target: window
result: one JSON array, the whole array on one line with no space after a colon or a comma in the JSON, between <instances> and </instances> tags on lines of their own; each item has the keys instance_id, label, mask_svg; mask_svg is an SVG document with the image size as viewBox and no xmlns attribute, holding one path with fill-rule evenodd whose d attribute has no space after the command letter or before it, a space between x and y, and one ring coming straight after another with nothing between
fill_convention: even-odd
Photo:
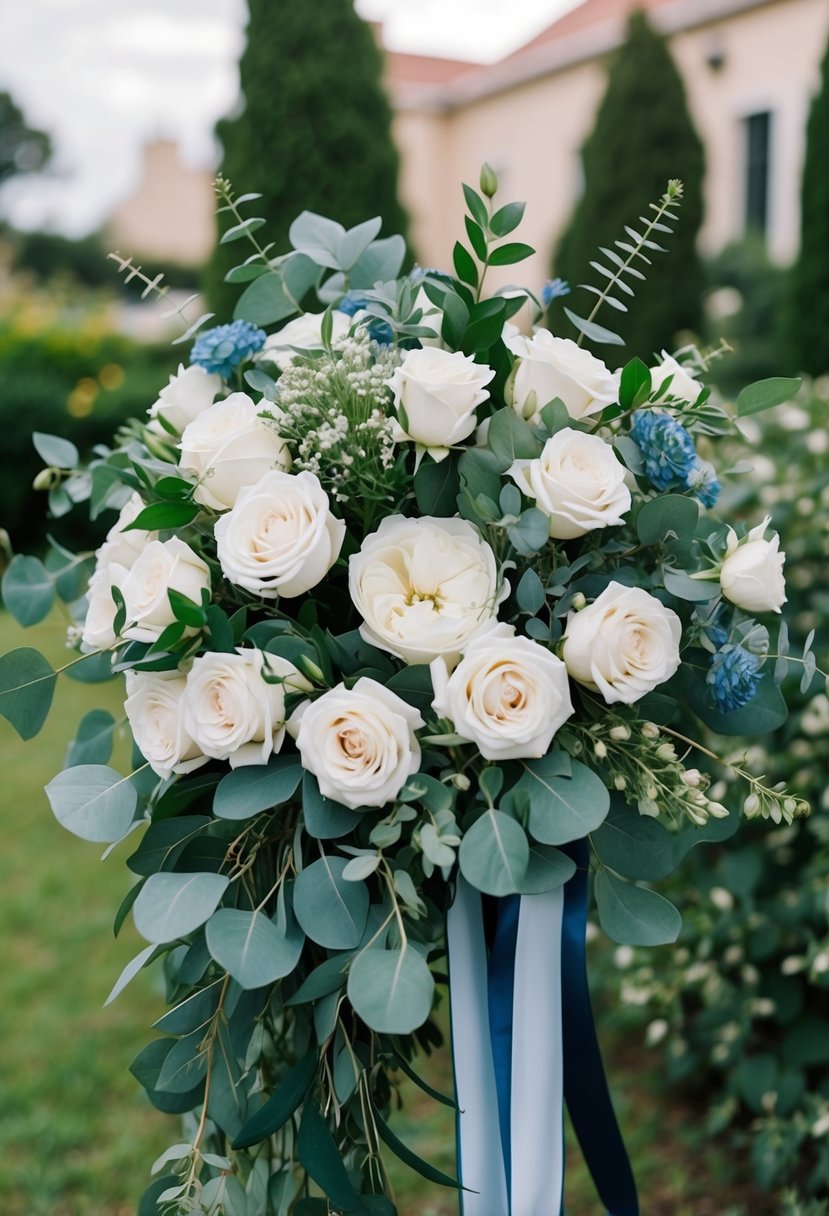
<instances>
[{"instance_id":1,"label":"window","mask_svg":"<svg viewBox=\"0 0 829 1216\"><path fill-rule=\"evenodd\" d=\"M753 114L744 119L745 161L745 228L765 235L768 229L770 162L771 113L767 111Z\"/></svg>"}]
</instances>

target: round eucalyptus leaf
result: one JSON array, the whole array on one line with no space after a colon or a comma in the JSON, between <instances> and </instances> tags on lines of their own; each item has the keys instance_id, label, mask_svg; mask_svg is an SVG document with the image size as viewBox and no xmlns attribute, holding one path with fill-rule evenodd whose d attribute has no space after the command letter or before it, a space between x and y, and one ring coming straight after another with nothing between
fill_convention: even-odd
<instances>
[{"instance_id":1,"label":"round eucalyptus leaf","mask_svg":"<svg viewBox=\"0 0 829 1216\"><path fill-rule=\"evenodd\" d=\"M609 794L601 778L586 765L573 761L571 776L549 776L538 766L543 762L531 762L525 766L525 773L518 786L527 789L531 798L529 828L531 836L541 844L560 845L582 838L594 830L604 821L609 809Z\"/></svg>"},{"instance_id":2,"label":"round eucalyptus leaf","mask_svg":"<svg viewBox=\"0 0 829 1216\"><path fill-rule=\"evenodd\" d=\"M526 873L521 880L519 890L522 895L539 894L547 892L564 885L575 874L576 866L572 859L558 849L551 846L540 845L532 842L530 846L529 862Z\"/></svg>"},{"instance_id":3,"label":"round eucalyptus leaf","mask_svg":"<svg viewBox=\"0 0 829 1216\"><path fill-rule=\"evenodd\" d=\"M459 861L462 874L470 884L483 893L499 896L519 893L529 862L529 844L524 830L514 819L499 811L487 810L464 835L459 852Z\"/></svg>"},{"instance_id":4,"label":"round eucalyptus leaf","mask_svg":"<svg viewBox=\"0 0 829 1216\"><path fill-rule=\"evenodd\" d=\"M23 647L14 650L0 657L0 712L10 723L22 739L27 740L37 735L46 720L52 701L57 678L57 674L45 657L33 648Z\"/></svg>"},{"instance_id":5,"label":"round eucalyptus leaf","mask_svg":"<svg viewBox=\"0 0 829 1216\"><path fill-rule=\"evenodd\" d=\"M295 968L302 950L304 936L297 931L285 934L262 912L220 907L212 916L206 925L206 941L212 957L245 989L253 989L267 985L291 973Z\"/></svg>"},{"instance_id":6,"label":"round eucalyptus leaf","mask_svg":"<svg viewBox=\"0 0 829 1216\"><path fill-rule=\"evenodd\" d=\"M207 872L191 873L164 872L150 875L140 891L133 907L134 921L139 932L149 942L162 943L173 941L192 932L207 921L215 911L229 883L227 876Z\"/></svg>"},{"instance_id":7,"label":"round eucalyptus leaf","mask_svg":"<svg viewBox=\"0 0 829 1216\"><path fill-rule=\"evenodd\" d=\"M302 777L302 768L295 757L276 756L266 765L243 766L235 769L222 778L216 790L213 806L214 813L219 819L244 820L287 801L295 792Z\"/></svg>"},{"instance_id":8,"label":"round eucalyptus leaf","mask_svg":"<svg viewBox=\"0 0 829 1216\"><path fill-rule=\"evenodd\" d=\"M53 812L62 826L80 838L88 841L112 843L118 841L127 833L134 819L139 794L131 780L106 765L83 764L66 769L57 775L46 787L46 794Z\"/></svg>"},{"instance_id":9,"label":"round eucalyptus leaf","mask_svg":"<svg viewBox=\"0 0 829 1216\"><path fill-rule=\"evenodd\" d=\"M36 557L17 554L12 560L2 578L2 599L8 611L20 625L27 627L42 621L49 613L55 601L55 588L53 580L43 563Z\"/></svg>"},{"instance_id":10,"label":"round eucalyptus leaf","mask_svg":"<svg viewBox=\"0 0 829 1216\"><path fill-rule=\"evenodd\" d=\"M326 856L301 871L296 880L293 893L294 910L302 930L316 943L330 949L352 949L360 944L367 920L369 905L369 892L364 883L346 880L342 875L348 863L344 858Z\"/></svg>"},{"instance_id":11,"label":"round eucalyptus leaf","mask_svg":"<svg viewBox=\"0 0 829 1216\"><path fill-rule=\"evenodd\" d=\"M625 803L614 801L607 818L592 835L592 841L600 859L613 870L628 878L656 881L672 872L676 865L676 834L670 832L655 819L645 816Z\"/></svg>"},{"instance_id":12,"label":"round eucalyptus leaf","mask_svg":"<svg viewBox=\"0 0 829 1216\"><path fill-rule=\"evenodd\" d=\"M633 884L602 867L595 876L595 895L601 928L612 940L625 945L653 946L675 942L683 924L680 914L673 904L656 892Z\"/></svg>"},{"instance_id":13,"label":"round eucalyptus leaf","mask_svg":"<svg viewBox=\"0 0 829 1216\"><path fill-rule=\"evenodd\" d=\"M112 753L113 737L116 725L114 717L107 710L95 709L84 715L78 727L75 739L69 744L65 767L72 767L84 764L107 764Z\"/></svg>"},{"instance_id":14,"label":"round eucalyptus leaf","mask_svg":"<svg viewBox=\"0 0 829 1216\"><path fill-rule=\"evenodd\" d=\"M423 957L410 946L405 945L401 948L389 950L366 949L354 959L349 970L347 992L350 1001L356 1012L370 1028L380 1033L409 1034L425 1022L431 1010L434 988L434 979Z\"/></svg>"}]
</instances>

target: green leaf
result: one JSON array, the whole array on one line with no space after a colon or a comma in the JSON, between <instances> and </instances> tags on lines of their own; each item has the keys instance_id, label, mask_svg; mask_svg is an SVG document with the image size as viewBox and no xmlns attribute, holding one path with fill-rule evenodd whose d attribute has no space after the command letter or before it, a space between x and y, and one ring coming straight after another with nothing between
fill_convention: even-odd
<instances>
[{"instance_id":1,"label":"green leaf","mask_svg":"<svg viewBox=\"0 0 829 1216\"><path fill-rule=\"evenodd\" d=\"M247 1148L262 1141L279 1130L292 1116L304 1099L314 1079L319 1061L316 1051L310 1051L288 1070L278 1088L253 1116L245 1123L233 1142L233 1149L238 1150Z\"/></svg>"},{"instance_id":2,"label":"green leaf","mask_svg":"<svg viewBox=\"0 0 829 1216\"><path fill-rule=\"evenodd\" d=\"M518 459L533 459L540 455L542 445L529 426L511 407L505 407L492 415L487 436L487 445L496 457L502 470L506 470Z\"/></svg>"},{"instance_id":3,"label":"green leaf","mask_svg":"<svg viewBox=\"0 0 829 1216\"><path fill-rule=\"evenodd\" d=\"M219 819L246 820L261 812L282 804L294 795L302 778L302 768L296 756L272 756L267 765L242 766L231 771L218 784L214 798L213 811Z\"/></svg>"},{"instance_id":4,"label":"green leaf","mask_svg":"<svg viewBox=\"0 0 829 1216\"><path fill-rule=\"evenodd\" d=\"M21 626L28 627L41 621L48 615L55 601L56 596L54 582L45 566L38 558L18 554L12 559L2 578L2 599L8 611Z\"/></svg>"},{"instance_id":5,"label":"green leaf","mask_svg":"<svg viewBox=\"0 0 829 1216\"><path fill-rule=\"evenodd\" d=\"M706 725L716 733L729 736L742 735L754 736L771 733L783 725L788 716L788 708L785 699L769 673L762 674L755 694L749 703L738 709L725 713L721 712L710 702L707 685L691 671L683 671L683 684L691 708Z\"/></svg>"},{"instance_id":6,"label":"green leaf","mask_svg":"<svg viewBox=\"0 0 829 1216\"><path fill-rule=\"evenodd\" d=\"M481 228L485 229L488 224L488 214L486 205L483 200L473 188L464 183L462 187L465 200L471 216L478 224Z\"/></svg>"},{"instance_id":7,"label":"green leaf","mask_svg":"<svg viewBox=\"0 0 829 1216\"><path fill-rule=\"evenodd\" d=\"M576 867L572 859L558 849L550 846L541 845L531 842L527 871L521 880L519 890L522 895L538 894L553 890L565 884L575 873Z\"/></svg>"},{"instance_id":8,"label":"green leaf","mask_svg":"<svg viewBox=\"0 0 829 1216\"><path fill-rule=\"evenodd\" d=\"M671 595L688 602L705 602L716 598L720 593L719 581L698 580L692 579L686 572L663 566L663 583L666 589Z\"/></svg>"},{"instance_id":9,"label":"green leaf","mask_svg":"<svg viewBox=\"0 0 829 1216\"><path fill-rule=\"evenodd\" d=\"M597 828L608 814L609 794L602 780L589 768L578 762L571 762L566 754L554 751L539 760L521 762L525 771L512 792L523 791L530 799L529 832L539 843L558 846L583 837ZM563 768L569 762L570 768Z\"/></svg>"},{"instance_id":10,"label":"green leaf","mask_svg":"<svg viewBox=\"0 0 829 1216\"><path fill-rule=\"evenodd\" d=\"M324 796L320 791L316 778L306 770L303 775L302 794L304 827L309 836L322 840L337 839L354 829L362 817L361 813Z\"/></svg>"},{"instance_id":11,"label":"green leaf","mask_svg":"<svg viewBox=\"0 0 829 1216\"><path fill-rule=\"evenodd\" d=\"M651 374L646 364L640 358L635 357L624 366L621 375L619 397L619 404L624 412L637 408L648 399L652 386Z\"/></svg>"},{"instance_id":12,"label":"green leaf","mask_svg":"<svg viewBox=\"0 0 829 1216\"><path fill-rule=\"evenodd\" d=\"M515 264L532 256L535 252L534 248L524 243L516 242L502 245L490 251L489 256L489 265L496 266L501 266Z\"/></svg>"},{"instance_id":13,"label":"green leaf","mask_svg":"<svg viewBox=\"0 0 829 1216\"><path fill-rule=\"evenodd\" d=\"M522 576L516 589L516 597L519 608L530 615L535 615L546 604L546 595L542 581L532 567L528 567Z\"/></svg>"},{"instance_id":14,"label":"green leaf","mask_svg":"<svg viewBox=\"0 0 829 1216\"><path fill-rule=\"evenodd\" d=\"M500 896L518 893L529 863L529 845L525 832L515 819L501 812L489 809L485 812L464 835L459 852L460 869L467 881L478 890L486 894Z\"/></svg>"},{"instance_id":15,"label":"green leaf","mask_svg":"<svg viewBox=\"0 0 829 1216\"><path fill-rule=\"evenodd\" d=\"M260 217L250 217L226 229L220 238L219 243L223 245L228 244L243 238L264 226L266 222L264 218Z\"/></svg>"},{"instance_id":16,"label":"green leaf","mask_svg":"<svg viewBox=\"0 0 829 1216\"><path fill-rule=\"evenodd\" d=\"M207 921L215 911L229 884L228 876L205 872L193 873L157 873L150 876L140 891L133 907L134 920L139 933L149 942L166 943L188 935Z\"/></svg>"},{"instance_id":17,"label":"green leaf","mask_svg":"<svg viewBox=\"0 0 829 1216\"><path fill-rule=\"evenodd\" d=\"M463 338L463 348L465 353L487 352L501 337L506 318L508 301L503 298L493 298L475 305L470 314L470 321Z\"/></svg>"},{"instance_id":18,"label":"green leaf","mask_svg":"<svg viewBox=\"0 0 829 1216\"><path fill-rule=\"evenodd\" d=\"M269 267L264 263L260 261L246 262L229 270L224 278L224 282L234 284L250 282L258 278L269 271Z\"/></svg>"},{"instance_id":19,"label":"green leaf","mask_svg":"<svg viewBox=\"0 0 829 1216\"><path fill-rule=\"evenodd\" d=\"M344 988L346 984L346 969L352 957L350 952L330 957L320 964L308 975L294 995L287 999L286 1005L291 1006L317 1001L321 998Z\"/></svg>"},{"instance_id":20,"label":"green leaf","mask_svg":"<svg viewBox=\"0 0 829 1216\"><path fill-rule=\"evenodd\" d=\"M478 271L473 258L460 242L456 240L453 252L453 262L456 273L460 280L474 288L478 283Z\"/></svg>"},{"instance_id":21,"label":"green leaf","mask_svg":"<svg viewBox=\"0 0 829 1216\"><path fill-rule=\"evenodd\" d=\"M497 502L500 494L501 482L501 465L494 453L485 448L467 448L461 456L458 465L458 469L463 492L473 503L481 494Z\"/></svg>"},{"instance_id":22,"label":"green leaf","mask_svg":"<svg viewBox=\"0 0 829 1216\"><path fill-rule=\"evenodd\" d=\"M313 1180L327 1195L333 1208L348 1213L360 1209L360 1199L352 1187L349 1177L333 1137L323 1117L315 1106L307 1101L304 1105L296 1142L296 1151L299 1161Z\"/></svg>"},{"instance_id":23,"label":"green leaf","mask_svg":"<svg viewBox=\"0 0 829 1216\"><path fill-rule=\"evenodd\" d=\"M75 444L64 438L37 431L32 434L32 442L37 452L47 466L63 469L74 469L79 461L79 453Z\"/></svg>"},{"instance_id":24,"label":"green leaf","mask_svg":"<svg viewBox=\"0 0 829 1216\"><path fill-rule=\"evenodd\" d=\"M104 1003L104 1007L110 1005L149 961L157 947L151 943L126 964Z\"/></svg>"},{"instance_id":25,"label":"green leaf","mask_svg":"<svg viewBox=\"0 0 829 1216\"><path fill-rule=\"evenodd\" d=\"M737 399L737 415L743 417L754 414L781 404L792 399L798 392L802 382L797 378L773 377L756 382L742 389Z\"/></svg>"},{"instance_id":26,"label":"green leaf","mask_svg":"<svg viewBox=\"0 0 829 1216\"><path fill-rule=\"evenodd\" d=\"M200 629L205 625L207 620L205 608L172 588L168 588L167 594L171 609L177 621L189 627Z\"/></svg>"},{"instance_id":27,"label":"green leaf","mask_svg":"<svg viewBox=\"0 0 829 1216\"><path fill-rule=\"evenodd\" d=\"M469 311L465 303L455 291L447 291L444 295L442 303L443 309L443 318L441 328L441 335L452 349L461 349L463 335L469 320Z\"/></svg>"},{"instance_id":28,"label":"green leaf","mask_svg":"<svg viewBox=\"0 0 829 1216\"><path fill-rule=\"evenodd\" d=\"M613 799L607 818L592 834L591 840L601 861L618 873L628 878L655 881L671 873L676 866L675 847L675 834L668 831L655 819L645 816L619 799Z\"/></svg>"},{"instance_id":29,"label":"green leaf","mask_svg":"<svg viewBox=\"0 0 829 1216\"><path fill-rule=\"evenodd\" d=\"M107 710L97 709L86 713L79 724L75 739L70 743L65 764L66 768L84 764L107 765L112 752L113 738L116 722L112 715Z\"/></svg>"},{"instance_id":30,"label":"green leaf","mask_svg":"<svg viewBox=\"0 0 829 1216\"><path fill-rule=\"evenodd\" d=\"M643 504L636 519L636 532L642 544L648 546L667 543L669 550L688 547L693 539L699 517L699 506L695 499L675 494L663 494Z\"/></svg>"},{"instance_id":31,"label":"green leaf","mask_svg":"<svg viewBox=\"0 0 829 1216\"><path fill-rule=\"evenodd\" d=\"M223 976L205 988L199 989L164 1014L153 1024L153 1028L167 1034L181 1035L190 1033L205 1025L216 1012L224 983Z\"/></svg>"},{"instance_id":32,"label":"green leaf","mask_svg":"<svg viewBox=\"0 0 829 1216\"><path fill-rule=\"evenodd\" d=\"M292 223L289 229L289 239L293 248L309 257L320 266L337 270L342 269L338 253L340 243L346 232L345 228L339 223L321 215L304 209Z\"/></svg>"},{"instance_id":33,"label":"green leaf","mask_svg":"<svg viewBox=\"0 0 829 1216\"><path fill-rule=\"evenodd\" d=\"M348 997L355 1011L370 1028L380 1033L408 1035L425 1022L431 1010L434 991L434 980L424 957L406 942L400 949L364 949L353 961L349 970L347 990Z\"/></svg>"},{"instance_id":34,"label":"green leaf","mask_svg":"<svg viewBox=\"0 0 829 1216\"><path fill-rule=\"evenodd\" d=\"M464 216L466 232L474 253L479 258L481 262L486 262L487 244L483 229L474 219L469 216Z\"/></svg>"},{"instance_id":35,"label":"green leaf","mask_svg":"<svg viewBox=\"0 0 829 1216\"><path fill-rule=\"evenodd\" d=\"M505 205L496 211L493 215L489 225L491 231L496 237L501 238L507 235L516 229L522 221L527 204L523 202L514 202Z\"/></svg>"},{"instance_id":36,"label":"green leaf","mask_svg":"<svg viewBox=\"0 0 829 1216\"><path fill-rule=\"evenodd\" d=\"M126 833L133 823L139 795L133 782L113 769L103 765L83 764L63 770L46 787L45 791L53 813L63 827L82 839L98 843L119 841Z\"/></svg>"},{"instance_id":37,"label":"green leaf","mask_svg":"<svg viewBox=\"0 0 829 1216\"><path fill-rule=\"evenodd\" d=\"M360 943L368 916L369 896L367 887L361 883L350 882L342 877L347 862L344 858L325 855L299 873L294 886L294 911L301 928L316 943L330 949L352 949Z\"/></svg>"},{"instance_id":38,"label":"green leaf","mask_svg":"<svg viewBox=\"0 0 829 1216\"><path fill-rule=\"evenodd\" d=\"M382 219L378 216L363 222L350 229L341 237L338 247L338 256L341 268L345 271L350 271L359 261L380 232L382 225Z\"/></svg>"},{"instance_id":39,"label":"green leaf","mask_svg":"<svg viewBox=\"0 0 829 1216\"><path fill-rule=\"evenodd\" d=\"M261 912L227 908L219 908L206 924L206 941L212 957L246 990L265 986L291 973L298 963L304 940L302 934L295 931L283 934L274 922Z\"/></svg>"},{"instance_id":40,"label":"green leaf","mask_svg":"<svg viewBox=\"0 0 829 1216\"><path fill-rule=\"evenodd\" d=\"M132 522L122 529L122 531L141 530L149 531L158 530L175 530L189 523L195 518L199 511L198 505L192 503L176 502L160 502L144 508Z\"/></svg>"},{"instance_id":41,"label":"green leaf","mask_svg":"<svg viewBox=\"0 0 829 1216\"><path fill-rule=\"evenodd\" d=\"M112 665L112 655L106 651L92 653L73 664L65 670L65 676L73 681L92 684L105 682L114 678L115 674Z\"/></svg>"},{"instance_id":42,"label":"green leaf","mask_svg":"<svg viewBox=\"0 0 829 1216\"><path fill-rule=\"evenodd\" d=\"M371 288L378 282L387 282L398 278L406 255L406 246L403 237L397 234L373 241L348 275L348 283L352 289Z\"/></svg>"},{"instance_id":43,"label":"green leaf","mask_svg":"<svg viewBox=\"0 0 829 1216\"><path fill-rule=\"evenodd\" d=\"M453 517L456 513L456 502L460 487L457 455L451 452L446 458L438 462L424 459L414 476L413 486L418 507L423 515L443 517Z\"/></svg>"},{"instance_id":44,"label":"green leaf","mask_svg":"<svg viewBox=\"0 0 829 1216\"><path fill-rule=\"evenodd\" d=\"M424 713L430 710L434 695L430 667L424 664L414 664L403 668L385 681L386 687L393 692L408 704Z\"/></svg>"},{"instance_id":45,"label":"green leaf","mask_svg":"<svg viewBox=\"0 0 829 1216\"><path fill-rule=\"evenodd\" d=\"M443 1173L418 1156L397 1137L383 1120L379 1113L375 1109L373 1116L380 1137L401 1161L430 1182L455 1189L461 1189L461 1184L450 1176Z\"/></svg>"},{"instance_id":46,"label":"green leaf","mask_svg":"<svg viewBox=\"0 0 829 1216\"><path fill-rule=\"evenodd\" d=\"M549 540L549 518L537 508L529 508L521 514L516 523L510 525L507 529L508 538L514 549L522 556L530 557L539 552L546 546Z\"/></svg>"},{"instance_id":47,"label":"green leaf","mask_svg":"<svg viewBox=\"0 0 829 1216\"><path fill-rule=\"evenodd\" d=\"M198 1030L179 1039L167 1054L158 1076L155 1087L159 1092L184 1094L192 1091L204 1078L207 1068L207 1053L203 1045L204 1035L202 1030Z\"/></svg>"},{"instance_id":48,"label":"green leaf","mask_svg":"<svg viewBox=\"0 0 829 1216\"><path fill-rule=\"evenodd\" d=\"M135 874L147 876L156 872L172 869L185 846L213 821L207 815L179 815L170 819L161 819L149 825L138 848L126 861L128 868Z\"/></svg>"},{"instance_id":49,"label":"green leaf","mask_svg":"<svg viewBox=\"0 0 829 1216\"><path fill-rule=\"evenodd\" d=\"M596 875L594 889L601 927L611 940L628 945L650 946L671 943L678 939L682 922L679 912L670 902L656 892L631 884L603 867Z\"/></svg>"},{"instance_id":50,"label":"green leaf","mask_svg":"<svg viewBox=\"0 0 829 1216\"><path fill-rule=\"evenodd\" d=\"M581 317L565 306L564 311L567 317L580 332L591 341L601 344L610 345L624 345L624 340L616 333L588 319Z\"/></svg>"}]
</instances>

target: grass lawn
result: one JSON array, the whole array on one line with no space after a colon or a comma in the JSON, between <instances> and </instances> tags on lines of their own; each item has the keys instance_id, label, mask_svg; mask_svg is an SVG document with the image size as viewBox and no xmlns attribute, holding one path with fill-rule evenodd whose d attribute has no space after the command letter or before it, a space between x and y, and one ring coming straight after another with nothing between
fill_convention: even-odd
<instances>
[{"instance_id":1,"label":"grass lawn","mask_svg":"<svg viewBox=\"0 0 829 1216\"><path fill-rule=\"evenodd\" d=\"M128 1216L147 1182L149 1167L156 1154L178 1137L177 1121L153 1110L126 1069L147 1038L150 1025L163 1011L163 999L151 976L143 972L113 1007L101 1007L122 966L143 945L129 921L117 942L111 934L112 917L131 880L122 862L131 842L102 864L99 847L72 838L54 821L41 788L54 774L77 719L90 708L103 707L120 714L118 685L89 686L62 679L47 727L27 745L0 719L0 755L2 759L4 846L0 854L0 935L5 955L0 973L0 1212L5 1216ZM700 1142L700 1113L667 1092L651 1058L630 1045L615 1043L610 1053L609 1070L648 1216L763 1216L773 1210L764 1197L739 1184L728 1144ZM407 1085L405 1109L394 1119L396 1131L415 1151L450 1173L454 1168L454 1135L451 1112ZM390 1160L401 1216L451 1216L458 1210L453 1194L430 1185ZM26 632L0 613L0 653L19 645L35 645L60 665L64 627L56 620ZM575 1148L568 1153L568 1216L598 1216L600 1208ZM432 1085L446 1092L451 1086L447 1053L437 1053L422 1069Z\"/></svg>"}]
</instances>

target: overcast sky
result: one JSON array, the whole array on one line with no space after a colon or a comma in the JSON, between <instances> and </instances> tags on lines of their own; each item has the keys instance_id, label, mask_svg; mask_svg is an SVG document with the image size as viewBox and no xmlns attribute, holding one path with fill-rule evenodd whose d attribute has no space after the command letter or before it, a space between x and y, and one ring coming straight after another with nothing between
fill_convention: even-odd
<instances>
[{"instance_id":1,"label":"overcast sky","mask_svg":"<svg viewBox=\"0 0 829 1216\"><path fill-rule=\"evenodd\" d=\"M149 136L177 138L189 164L211 167L214 160L213 123L232 106L237 92L237 60L243 44L245 0L4 0L0 5L0 89L8 89L23 107L30 122L53 133L57 153L48 178L13 181L0 195L0 213L23 227L47 227L77 235L97 227L136 183L141 143ZM358 9L367 18L383 20L387 44L396 49L481 60L495 60L518 46L579 0L358 0Z\"/></svg>"}]
</instances>

